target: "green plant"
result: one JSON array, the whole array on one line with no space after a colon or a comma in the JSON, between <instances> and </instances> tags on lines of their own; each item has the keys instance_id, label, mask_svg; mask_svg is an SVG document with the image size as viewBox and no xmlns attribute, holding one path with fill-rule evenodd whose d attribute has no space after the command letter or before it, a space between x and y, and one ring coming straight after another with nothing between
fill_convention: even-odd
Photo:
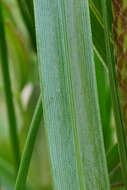
<instances>
[{"instance_id":1,"label":"green plant","mask_svg":"<svg viewBox=\"0 0 127 190\"><path fill-rule=\"evenodd\" d=\"M126 23L126 2L121 3L113 0L113 10L111 1L107 0L52 0L29 0L31 1L21 0L17 1L1 0L0 5L0 72L3 77L3 81L0 74L0 104L1 102L0 112L0 187L4 189L13 189L17 190L28 189L44 190L45 189L68 190L73 189L78 190L82 190L86 189L91 190L127 189L127 160L126 123L126 111L124 107L126 104L126 73L126 45L126 28L122 25ZM118 21L120 17L120 25L115 25ZM8 118L7 119L5 107L7 107ZM122 56L122 60L120 63L118 58ZM116 65L119 70L117 75L116 69ZM121 81L125 86L121 88ZM8 135L8 126L11 132Z\"/></svg>"}]
</instances>

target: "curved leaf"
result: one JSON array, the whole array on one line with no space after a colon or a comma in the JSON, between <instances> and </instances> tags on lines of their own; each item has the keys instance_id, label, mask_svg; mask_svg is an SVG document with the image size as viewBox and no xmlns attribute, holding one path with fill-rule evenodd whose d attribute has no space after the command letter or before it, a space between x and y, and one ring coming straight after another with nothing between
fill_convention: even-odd
<instances>
[{"instance_id":1,"label":"curved leaf","mask_svg":"<svg viewBox=\"0 0 127 190\"><path fill-rule=\"evenodd\" d=\"M6 20L5 21L5 29L7 41L8 48L9 54L10 60L11 58L11 63L12 67L10 67L12 71L13 86L17 88L20 92L23 89L24 85L28 82L29 72L30 62L28 54L24 46L23 42L18 33L17 33L15 28Z\"/></svg>"}]
</instances>

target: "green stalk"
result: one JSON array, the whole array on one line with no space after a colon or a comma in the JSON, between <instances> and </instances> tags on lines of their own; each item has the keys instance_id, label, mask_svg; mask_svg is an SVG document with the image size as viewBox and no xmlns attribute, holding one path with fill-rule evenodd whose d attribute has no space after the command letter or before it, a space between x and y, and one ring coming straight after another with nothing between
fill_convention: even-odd
<instances>
[{"instance_id":1,"label":"green stalk","mask_svg":"<svg viewBox=\"0 0 127 190\"><path fill-rule=\"evenodd\" d=\"M89 11L88 0L34 0L35 21L37 38L39 63L40 65L39 69L40 73L41 85L44 113L44 120L49 144L49 148L54 182L54 190L77 190L92 189L97 190L101 189L106 190L110 190L106 163L106 159L104 149L104 144L102 136L102 128L100 120L100 113L98 103L97 87L96 82L95 66L93 52L92 37Z\"/></svg>"},{"instance_id":2,"label":"green stalk","mask_svg":"<svg viewBox=\"0 0 127 190\"><path fill-rule=\"evenodd\" d=\"M8 60L7 48L5 35L3 19L2 10L2 4L0 1L0 53L1 63L3 78L5 91L5 95L7 107L9 121L10 129L10 135L13 152L14 159L15 163L15 167L17 171L18 169L18 168L20 160L19 143L18 139L17 130L16 118L14 105L13 100L13 96L11 88L11 83L9 71Z\"/></svg>"},{"instance_id":3,"label":"green stalk","mask_svg":"<svg viewBox=\"0 0 127 190\"><path fill-rule=\"evenodd\" d=\"M36 106L35 110L30 127L26 141L25 147L24 148L23 155L21 161L21 162L18 173L15 186L15 190L21 190L25 189L26 180L31 159L33 150L34 148L34 146L37 134L39 127L40 122L42 117L42 105L41 96L40 96Z\"/></svg>"},{"instance_id":4,"label":"green stalk","mask_svg":"<svg viewBox=\"0 0 127 190\"><path fill-rule=\"evenodd\" d=\"M125 129L124 125L121 111L120 102L118 91L118 87L116 74L115 65L114 52L110 44L110 28L109 24L108 11L106 2L108 2L105 0L101 0L103 16L104 24L105 38L107 57L107 61L109 69L109 76L111 88L112 96L114 111L115 118L116 122L116 126L118 142L120 155L122 171L124 181L125 185L125 189L127 190L127 145L125 133Z\"/></svg>"}]
</instances>

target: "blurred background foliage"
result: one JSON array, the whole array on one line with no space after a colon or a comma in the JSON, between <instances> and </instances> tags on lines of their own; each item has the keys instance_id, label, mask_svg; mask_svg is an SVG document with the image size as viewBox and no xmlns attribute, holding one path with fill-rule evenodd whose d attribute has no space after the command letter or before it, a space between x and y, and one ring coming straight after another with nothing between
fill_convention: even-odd
<instances>
[{"instance_id":1,"label":"blurred background foliage","mask_svg":"<svg viewBox=\"0 0 127 190\"><path fill-rule=\"evenodd\" d=\"M33 3L32 1L18 0L2 0L3 13L6 36L9 58L9 67L11 78L14 102L16 110L16 115L18 126L18 134L20 141L20 149L22 154L24 145L35 106L40 93L37 60L35 33L34 22ZM103 24L101 18L100 5L99 0L90 0L90 8L94 50L98 90L100 109L102 121L104 140L107 159L110 179L111 184L122 184L121 168L120 164L116 134L115 129L115 124L112 107L112 102L111 98L108 74L108 69L105 63L105 51L102 41L99 40L100 36L103 36ZM3 82L1 75L1 67L0 69L0 189L8 190L13 189L15 180L14 163L13 164L12 152L10 142L8 120L6 110L6 106L4 93ZM33 154L28 177L28 186L34 190L52 190L52 179L51 177L49 155L44 127L43 117L41 124Z\"/></svg>"},{"instance_id":2,"label":"blurred background foliage","mask_svg":"<svg viewBox=\"0 0 127 190\"><path fill-rule=\"evenodd\" d=\"M34 110L40 93L38 72L37 69L37 59L35 37L34 19L33 14L31 11L33 8L30 4L26 7L30 9L24 9L24 16L21 8L26 4L22 1L22 5L19 5L21 1L20 2L13 0L2 0L2 4L7 45L9 57L9 69L11 77L12 88L18 126L18 133L20 141L20 149L22 153L27 134ZM0 67L0 189L13 189L15 180L14 167L12 152L10 142L9 131L9 127L7 115L6 105L4 91L4 86L1 74L1 64ZM50 172L49 156L45 134L44 128L43 117L41 124L38 134L32 158L28 179L28 183L32 189L41 190L51 189L52 183ZM31 15L30 21L34 24L28 23L33 28L29 28L27 24L29 18L27 14Z\"/></svg>"}]
</instances>

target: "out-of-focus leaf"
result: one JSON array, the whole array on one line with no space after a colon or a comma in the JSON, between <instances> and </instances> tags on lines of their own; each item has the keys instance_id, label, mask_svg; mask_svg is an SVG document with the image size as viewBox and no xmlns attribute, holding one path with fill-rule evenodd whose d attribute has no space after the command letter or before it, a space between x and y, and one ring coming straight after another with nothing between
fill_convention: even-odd
<instances>
[{"instance_id":1,"label":"out-of-focus leaf","mask_svg":"<svg viewBox=\"0 0 127 190\"><path fill-rule=\"evenodd\" d=\"M120 156L121 163L121 167L122 175L124 182L126 190L127 188L127 178L126 180L127 172L127 148L126 133L121 111L119 95L118 90L118 86L116 74L115 60L114 53L114 48L111 46L110 41L110 33L112 32L111 28L112 24L112 16L110 16L111 7L111 0L110 2L105 0L101 0L101 4L103 16L104 28L105 39L106 49L106 57L108 65L109 71L109 75L111 91L113 104L115 120L116 122L116 127L118 143ZM110 20L109 18L110 17Z\"/></svg>"},{"instance_id":2,"label":"out-of-focus leaf","mask_svg":"<svg viewBox=\"0 0 127 190\"><path fill-rule=\"evenodd\" d=\"M2 186L3 187L7 190L14 190L15 179L16 175L15 174L12 166L6 161L2 158L0 156L0 183ZM34 190L30 187L32 186L27 185L26 190Z\"/></svg>"},{"instance_id":3,"label":"out-of-focus leaf","mask_svg":"<svg viewBox=\"0 0 127 190\"><path fill-rule=\"evenodd\" d=\"M24 108L23 119L22 126L20 132L20 142L21 150L23 149L24 145L27 135L30 124L30 122L31 122L35 107L36 107L36 103L40 94L40 91L39 84L37 84L33 86L32 91L28 100L28 105L27 103L25 110Z\"/></svg>"},{"instance_id":4,"label":"out-of-focus leaf","mask_svg":"<svg viewBox=\"0 0 127 190\"><path fill-rule=\"evenodd\" d=\"M23 0L26 5L28 10L31 17L31 20L34 22L34 12L33 1L35 0L28 0L30 1L24 0ZM34 23L33 23L33 24L34 24Z\"/></svg>"},{"instance_id":5,"label":"out-of-focus leaf","mask_svg":"<svg viewBox=\"0 0 127 190\"><path fill-rule=\"evenodd\" d=\"M104 29L102 21L101 21L96 12L96 11L92 5L90 3L90 11L91 21L92 33L93 43L96 49L103 60L103 61L106 65L106 54L105 41L101 40L104 39Z\"/></svg>"},{"instance_id":6,"label":"out-of-focus leaf","mask_svg":"<svg viewBox=\"0 0 127 190\"><path fill-rule=\"evenodd\" d=\"M20 164L18 174L17 173L15 188L16 190L21 189L21 190L24 189L26 182L27 177L30 164L31 158L32 158L32 154L34 149L35 143L39 128L43 112L42 105L41 94L37 102L37 103L32 120L30 126L30 127L26 141L23 153Z\"/></svg>"},{"instance_id":7,"label":"out-of-focus leaf","mask_svg":"<svg viewBox=\"0 0 127 190\"><path fill-rule=\"evenodd\" d=\"M4 21L2 11L2 4L0 1L0 27L1 25L0 32L0 60L2 71L3 81L4 85L5 95L7 111L8 118L9 122L10 136L13 153L13 157L15 162L15 168L17 171L19 165L20 157L19 142L17 132L17 124L15 111L15 107L14 105L12 92L11 85L10 74L9 69L8 54L7 49L6 38L4 26Z\"/></svg>"},{"instance_id":8,"label":"out-of-focus leaf","mask_svg":"<svg viewBox=\"0 0 127 190\"><path fill-rule=\"evenodd\" d=\"M22 40L18 33L16 32L16 28L14 28L6 19L5 21L5 29L7 40L8 49L10 60L11 58L11 64L12 66L10 68L12 72L11 71L11 76L13 80L13 87L16 87L20 92L24 86L28 81L29 73L30 62L29 58L28 53L25 48Z\"/></svg>"},{"instance_id":9,"label":"out-of-focus leaf","mask_svg":"<svg viewBox=\"0 0 127 190\"><path fill-rule=\"evenodd\" d=\"M104 64L102 63L101 62L96 53L95 51L94 57L96 69L97 83L99 99L99 103L100 107L101 118L103 130L104 141L106 150L107 151L111 148L113 140L113 133L111 125L111 111L112 107L111 100L110 92L108 80L108 71Z\"/></svg>"},{"instance_id":10,"label":"out-of-focus leaf","mask_svg":"<svg viewBox=\"0 0 127 190\"><path fill-rule=\"evenodd\" d=\"M93 6L93 8L98 16L101 20L102 22L102 14L101 1L99 0L89 0L89 3L92 8Z\"/></svg>"},{"instance_id":11,"label":"out-of-focus leaf","mask_svg":"<svg viewBox=\"0 0 127 190\"><path fill-rule=\"evenodd\" d=\"M119 187L119 184L117 184L117 186L111 188L111 190L125 190L125 188L122 183L122 185L120 184L120 187ZM118 186L118 187L117 187Z\"/></svg>"},{"instance_id":12,"label":"out-of-focus leaf","mask_svg":"<svg viewBox=\"0 0 127 190\"><path fill-rule=\"evenodd\" d=\"M118 144L115 144L107 154L107 160L109 172L112 172L115 167L116 169L116 165L117 167L120 162L119 154L118 149Z\"/></svg>"},{"instance_id":13,"label":"out-of-focus leaf","mask_svg":"<svg viewBox=\"0 0 127 190\"><path fill-rule=\"evenodd\" d=\"M90 11L91 19L92 33L93 43L96 49L106 65L108 64L106 60L106 48L105 41L101 39L104 39L104 26L102 18L101 5L100 0L91 0L89 1ZM111 23L112 18L111 9L111 3L109 0L107 1L106 1L108 5L109 8L110 20L109 22ZM113 42L112 38L113 39L111 30L112 26L110 23L110 33L111 31L110 36L111 34L110 38L110 42L113 47Z\"/></svg>"},{"instance_id":14,"label":"out-of-focus leaf","mask_svg":"<svg viewBox=\"0 0 127 190\"><path fill-rule=\"evenodd\" d=\"M17 3L19 7L20 12L24 21L26 27L29 33L32 44L32 46L36 52L36 41L35 32L34 19L33 14L31 14L30 8L31 10L30 5L32 8L32 5L30 1L29 2L29 7L28 4L25 0L17 0Z\"/></svg>"},{"instance_id":15,"label":"out-of-focus leaf","mask_svg":"<svg viewBox=\"0 0 127 190\"><path fill-rule=\"evenodd\" d=\"M110 183L113 184L124 184L122 177L122 174L120 164L119 164L115 167L117 168L114 168L112 172L110 174Z\"/></svg>"},{"instance_id":16,"label":"out-of-focus leaf","mask_svg":"<svg viewBox=\"0 0 127 190\"><path fill-rule=\"evenodd\" d=\"M4 19L6 19L12 24L15 26L16 26L16 23L14 18L12 14L9 6L6 2L5 0L2 0L2 4L3 10Z\"/></svg>"},{"instance_id":17,"label":"out-of-focus leaf","mask_svg":"<svg viewBox=\"0 0 127 190\"><path fill-rule=\"evenodd\" d=\"M13 189L15 180L15 176L13 171L13 167L12 169L11 165L9 165L6 161L1 158L0 159L0 182L2 185L3 186L7 188L5 189L11 190Z\"/></svg>"},{"instance_id":18,"label":"out-of-focus leaf","mask_svg":"<svg viewBox=\"0 0 127 190\"><path fill-rule=\"evenodd\" d=\"M14 17L8 4L4 1L2 1L3 9L4 20L6 37L7 39L8 50L9 54L9 58L11 66L10 65L11 72L11 76L13 80L13 88L15 88L19 90L19 92L23 88L27 81L29 76L30 57L28 54L28 52L25 47L24 44L23 40L20 35L19 31L17 31L16 24Z\"/></svg>"}]
</instances>

